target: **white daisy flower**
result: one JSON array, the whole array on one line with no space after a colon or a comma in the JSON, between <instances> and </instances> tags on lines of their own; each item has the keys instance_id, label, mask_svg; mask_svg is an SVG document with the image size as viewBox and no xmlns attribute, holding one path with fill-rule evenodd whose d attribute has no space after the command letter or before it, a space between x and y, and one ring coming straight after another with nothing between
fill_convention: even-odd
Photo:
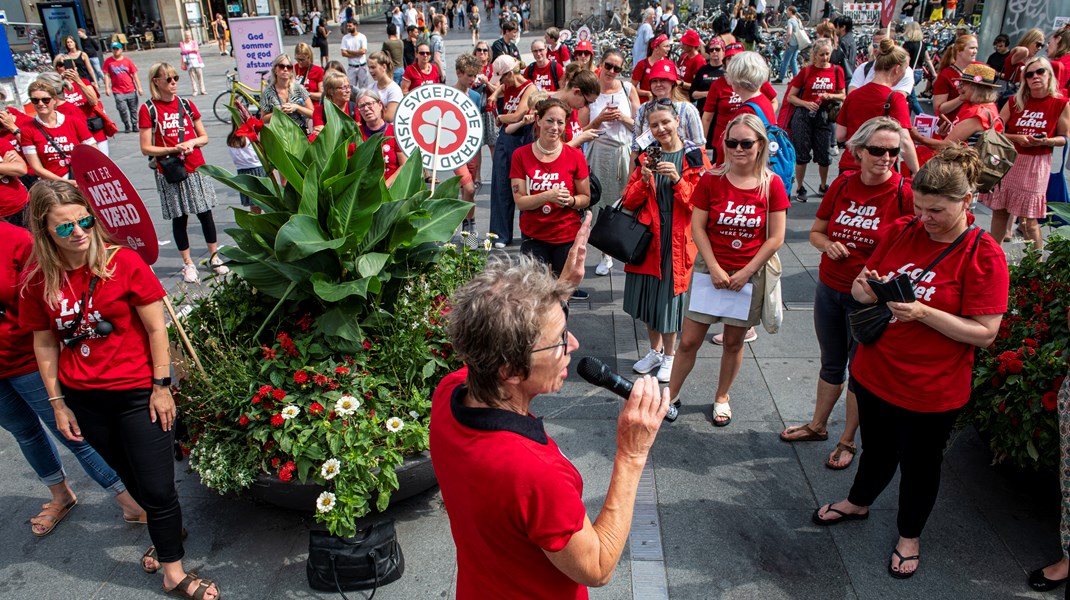
<instances>
[{"instance_id":1,"label":"white daisy flower","mask_svg":"<svg viewBox=\"0 0 1070 600\"><path fill-rule=\"evenodd\" d=\"M327 480L331 480L339 473L341 464L339 460L335 458L331 458L324 462L321 468L321 476Z\"/></svg>"},{"instance_id":2,"label":"white daisy flower","mask_svg":"<svg viewBox=\"0 0 1070 600\"><path fill-rule=\"evenodd\" d=\"M294 418L300 414L300 410L297 406L293 405L288 405L280 412L284 420L288 420Z\"/></svg>"},{"instance_id":3,"label":"white daisy flower","mask_svg":"<svg viewBox=\"0 0 1070 600\"><path fill-rule=\"evenodd\" d=\"M447 242L442 246L446 249L451 250L458 248L455 244ZM463 232L462 231L462 236L463 234L467 232Z\"/></svg>"},{"instance_id":4,"label":"white daisy flower","mask_svg":"<svg viewBox=\"0 0 1070 600\"><path fill-rule=\"evenodd\" d=\"M316 501L316 506L319 513L327 513L333 510L336 504L336 495L330 492L323 492L318 497Z\"/></svg>"},{"instance_id":5,"label":"white daisy flower","mask_svg":"<svg viewBox=\"0 0 1070 600\"><path fill-rule=\"evenodd\" d=\"M355 397L347 395L343 395L335 404L334 408L336 413L343 416L347 416L355 413L360 406L360 401Z\"/></svg>"},{"instance_id":6,"label":"white daisy flower","mask_svg":"<svg viewBox=\"0 0 1070 600\"><path fill-rule=\"evenodd\" d=\"M385 425L389 432L397 432L401 430L404 426L404 422L400 418L396 417L392 417L387 420Z\"/></svg>"},{"instance_id":7,"label":"white daisy flower","mask_svg":"<svg viewBox=\"0 0 1070 600\"><path fill-rule=\"evenodd\" d=\"M489 239L493 240L498 238L499 237L495 234L491 232L489 232L486 234L486 238Z\"/></svg>"}]
</instances>

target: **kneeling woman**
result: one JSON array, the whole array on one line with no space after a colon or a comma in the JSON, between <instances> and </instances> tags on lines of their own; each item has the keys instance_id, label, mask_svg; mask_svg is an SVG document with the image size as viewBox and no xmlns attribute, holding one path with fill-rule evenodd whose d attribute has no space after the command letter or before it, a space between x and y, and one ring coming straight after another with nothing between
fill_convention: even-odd
<instances>
[{"instance_id":1,"label":"kneeling woman","mask_svg":"<svg viewBox=\"0 0 1070 600\"><path fill-rule=\"evenodd\" d=\"M32 259L36 264L28 271L20 303L20 326L33 332L34 352L59 431L70 441L87 441L117 472L136 502L145 509L152 546L144 556L142 568L151 573L164 569L164 589L182 597L212 600L219 598L218 586L183 569L182 516L174 480L173 431L176 409L170 390L170 359L162 299L165 293L154 273L134 251L109 245L105 232L96 223L86 198L78 188L66 182L43 180L34 185L30 195L30 222L33 239Z\"/></svg>"},{"instance_id":2,"label":"kneeling woman","mask_svg":"<svg viewBox=\"0 0 1070 600\"><path fill-rule=\"evenodd\" d=\"M701 260L696 259L695 271L709 274L713 287L739 292L749 281L753 286L747 319L708 315L688 309L684 319L680 343L669 386L672 398L677 402L683 383L694 366L696 355L711 324L724 323L724 345L713 409L713 425L720 427L728 425L732 417L729 401L729 391L742 365L745 332L761 321L765 284L765 265L784 242L786 231L786 214L790 201L781 179L767 168L769 152L767 134L761 120L753 114L740 114L728 123L721 150L725 163L712 174L701 178L692 198L693 204L692 232Z\"/></svg>"},{"instance_id":3,"label":"kneeling woman","mask_svg":"<svg viewBox=\"0 0 1070 600\"><path fill-rule=\"evenodd\" d=\"M536 111L539 135L534 143L521 147L513 154L510 175L513 199L520 212L520 228L524 237L520 252L531 255L550 265L555 275L560 274L581 223L579 211L587 207L590 199L590 183L588 167L583 152L564 143L563 136L571 109L562 101L550 98L536 104ZM572 298L586 299L588 293L577 289Z\"/></svg>"},{"instance_id":4,"label":"kneeling woman","mask_svg":"<svg viewBox=\"0 0 1070 600\"><path fill-rule=\"evenodd\" d=\"M632 369L639 373L648 373L656 368L658 381L668 383L672 369L677 335L681 329L696 249L691 233L692 193L709 164L701 145L682 140L679 134L680 121L674 104L651 104L646 116L647 124L656 141L639 159L639 164L631 175L623 197L623 208L638 211L638 220L649 226L653 237L649 250L642 265L625 265L624 311L647 326L651 349ZM675 419L675 409L670 409L670 420Z\"/></svg>"}]
</instances>

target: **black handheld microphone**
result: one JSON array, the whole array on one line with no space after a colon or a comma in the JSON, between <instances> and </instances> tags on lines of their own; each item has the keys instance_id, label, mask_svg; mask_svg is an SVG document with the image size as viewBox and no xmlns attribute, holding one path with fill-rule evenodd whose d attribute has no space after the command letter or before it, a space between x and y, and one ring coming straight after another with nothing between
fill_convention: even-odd
<instances>
[{"instance_id":1,"label":"black handheld microphone","mask_svg":"<svg viewBox=\"0 0 1070 600\"><path fill-rule=\"evenodd\" d=\"M97 323L93 332L102 337L105 337L114 331L114 327L110 322L103 320ZM92 333L86 332L81 334L64 339L63 342L69 349L77 343L89 337Z\"/></svg>"},{"instance_id":2,"label":"black handheld microphone","mask_svg":"<svg viewBox=\"0 0 1070 600\"><path fill-rule=\"evenodd\" d=\"M590 383L604 388L625 399L629 398L633 386L632 382L622 377L609 368L606 364L597 358L589 357L583 357L577 367L577 373L585 380Z\"/></svg>"}]
</instances>

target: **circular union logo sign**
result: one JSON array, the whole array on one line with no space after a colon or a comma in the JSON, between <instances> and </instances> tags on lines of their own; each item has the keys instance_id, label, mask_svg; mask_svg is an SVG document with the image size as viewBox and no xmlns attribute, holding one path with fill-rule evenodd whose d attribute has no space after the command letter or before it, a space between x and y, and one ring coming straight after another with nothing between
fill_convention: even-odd
<instances>
[{"instance_id":1,"label":"circular union logo sign","mask_svg":"<svg viewBox=\"0 0 1070 600\"><path fill-rule=\"evenodd\" d=\"M483 137L482 119L478 108L466 93L449 86L437 84L419 86L402 99L397 110L394 123L396 139L399 147L406 156L410 156L419 148L424 168L442 171L452 171L466 164L480 151Z\"/></svg>"}]
</instances>

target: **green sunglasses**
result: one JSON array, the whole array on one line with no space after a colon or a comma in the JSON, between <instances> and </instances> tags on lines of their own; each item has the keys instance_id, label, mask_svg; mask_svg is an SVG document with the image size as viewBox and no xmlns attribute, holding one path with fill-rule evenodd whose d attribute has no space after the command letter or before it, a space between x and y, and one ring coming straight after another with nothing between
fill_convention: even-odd
<instances>
[{"instance_id":1,"label":"green sunglasses","mask_svg":"<svg viewBox=\"0 0 1070 600\"><path fill-rule=\"evenodd\" d=\"M66 238L73 234L75 223L84 231L90 231L95 225L95 217L92 215L88 215L77 220L63 223L56 226L54 232L61 238Z\"/></svg>"}]
</instances>

